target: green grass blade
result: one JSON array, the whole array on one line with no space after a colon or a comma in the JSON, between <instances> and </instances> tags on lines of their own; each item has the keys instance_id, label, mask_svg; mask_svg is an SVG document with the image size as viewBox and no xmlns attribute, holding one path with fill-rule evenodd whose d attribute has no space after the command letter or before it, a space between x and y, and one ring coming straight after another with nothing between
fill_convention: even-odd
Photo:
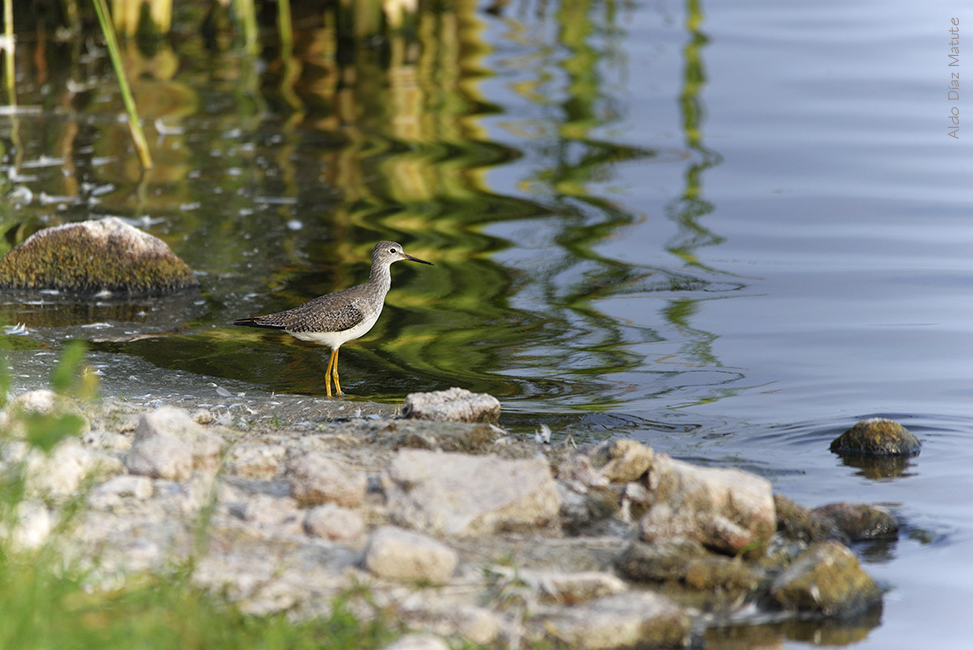
<instances>
[{"instance_id":1,"label":"green grass blade","mask_svg":"<svg viewBox=\"0 0 973 650\"><path fill-rule=\"evenodd\" d=\"M108 48L110 58L112 62L126 109L133 140L136 149L143 169L151 169L153 165L147 143L141 125L133 97L128 83L108 7L105 0L93 0L98 19Z\"/></svg>"}]
</instances>

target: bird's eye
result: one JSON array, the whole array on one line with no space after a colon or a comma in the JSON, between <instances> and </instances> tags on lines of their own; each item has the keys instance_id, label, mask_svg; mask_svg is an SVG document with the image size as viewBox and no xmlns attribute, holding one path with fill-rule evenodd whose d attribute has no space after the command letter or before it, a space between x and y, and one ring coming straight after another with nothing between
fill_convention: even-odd
<instances>
[{"instance_id":1,"label":"bird's eye","mask_svg":"<svg viewBox=\"0 0 973 650\"><path fill-rule=\"evenodd\" d=\"M390 248L392 249L389 249L391 253L395 253L398 251L394 248Z\"/></svg>"}]
</instances>

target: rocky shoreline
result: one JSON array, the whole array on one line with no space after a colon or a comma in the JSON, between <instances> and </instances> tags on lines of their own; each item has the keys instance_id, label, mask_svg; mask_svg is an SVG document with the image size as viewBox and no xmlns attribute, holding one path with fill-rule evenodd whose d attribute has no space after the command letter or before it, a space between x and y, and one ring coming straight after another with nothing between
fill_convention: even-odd
<instances>
[{"instance_id":1,"label":"rocky shoreline","mask_svg":"<svg viewBox=\"0 0 973 650\"><path fill-rule=\"evenodd\" d=\"M568 441L549 444L507 434L497 423L499 402L454 388L441 393L412 395L403 407L310 398L290 411L271 401L239 406L146 407L110 399L81 405L44 390L19 395L0 412L4 470L23 469L26 497L6 535L23 550L50 543L91 571L92 579L107 587L132 574L165 572L191 564L193 584L227 598L247 613L258 615L284 611L296 619L326 615L335 598L367 592L368 598L346 598L355 615L370 618L381 612L431 636L404 637L395 647L441 647L460 639L489 647L662 648L696 646L712 628L791 620L852 620L880 613L882 590L862 569L847 542L895 536L899 525L885 509L861 504L832 504L811 511L772 491L769 481L741 470L697 467L625 438L579 447ZM28 444L31 418L65 416L80 418L81 435L60 440L48 453ZM60 533L51 532L79 494L87 504Z\"/></svg>"}]
</instances>

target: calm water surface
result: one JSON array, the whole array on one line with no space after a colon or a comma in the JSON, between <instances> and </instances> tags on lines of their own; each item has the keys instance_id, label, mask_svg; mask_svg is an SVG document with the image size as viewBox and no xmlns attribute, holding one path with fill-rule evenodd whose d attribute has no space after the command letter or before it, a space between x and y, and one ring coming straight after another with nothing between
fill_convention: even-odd
<instances>
[{"instance_id":1,"label":"calm water surface","mask_svg":"<svg viewBox=\"0 0 973 650\"><path fill-rule=\"evenodd\" d=\"M356 398L399 400L410 391L461 386L499 396L508 428L526 433L547 422L559 437L632 436L681 457L758 472L805 506L843 500L885 503L906 523L898 543L857 548L872 575L890 587L881 618L837 628L821 625L750 629L742 643L731 633L712 633L712 648L848 645L864 648L966 648L973 637L973 494L971 436L973 309L973 134L973 102L947 102L949 19L973 20L958 2L827 2L804 6L755 1L729 3L512 3L495 15L470 2L423 18L415 34L353 51L336 48L329 22L301 16L293 56L283 61L271 41L260 59L204 49L187 8L170 47L129 59L158 168L141 179L116 116L120 105L104 55L69 44L44 44L47 60L66 56L73 66L42 69L37 39L18 46L21 112L2 116L4 229L27 233L43 225L113 213L164 239L201 275L199 294L131 303L80 304L55 297L4 300L6 324L26 323L29 335L5 337L18 386L40 386L64 338L88 339L106 393L151 398L193 393L219 401L226 392L322 395L327 349L228 325L234 318L283 309L365 279L374 241L390 237L436 267L396 264L385 314L370 335L341 354L343 387ZM922 455L881 473L845 462L828 452L828 442L860 417L894 416L924 440ZM947 114L956 105L961 112L960 139L947 136Z\"/></svg>"}]
</instances>

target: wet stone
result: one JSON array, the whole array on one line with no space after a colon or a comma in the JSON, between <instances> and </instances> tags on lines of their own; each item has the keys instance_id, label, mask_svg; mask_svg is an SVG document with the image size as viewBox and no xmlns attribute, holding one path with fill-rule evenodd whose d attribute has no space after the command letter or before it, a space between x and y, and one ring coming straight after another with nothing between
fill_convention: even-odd
<instances>
[{"instance_id":1,"label":"wet stone","mask_svg":"<svg viewBox=\"0 0 973 650\"><path fill-rule=\"evenodd\" d=\"M710 468L698 467L672 459L665 454L658 454L649 476L649 489L653 497L653 502L639 522L641 539L648 542L687 537L698 541L708 548L730 554L746 551L756 552L767 543L776 529L776 516L771 485L766 479L735 469Z\"/></svg>"},{"instance_id":2,"label":"wet stone","mask_svg":"<svg viewBox=\"0 0 973 650\"><path fill-rule=\"evenodd\" d=\"M897 537L899 526L897 521L886 509L866 504L838 503L822 506L811 511L811 516L831 523L832 527L838 530L850 540L855 541Z\"/></svg>"},{"instance_id":3,"label":"wet stone","mask_svg":"<svg viewBox=\"0 0 973 650\"><path fill-rule=\"evenodd\" d=\"M921 443L918 438L897 422L883 418L870 418L859 422L832 442L830 448L832 452L843 455L876 456L911 456L920 453Z\"/></svg>"},{"instance_id":4,"label":"wet stone","mask_svg":"<svg viewBox=\"0 0 973 650\"><path fill-rule=\"evenodd\" d=\"M862 570L856 557L848 548L838 542L831 541L813 544L773 581L770 594L783 609L816 614L829 617L851 617L881 602L881 593L874 581Z\"/></svg>"}]
</instances>

